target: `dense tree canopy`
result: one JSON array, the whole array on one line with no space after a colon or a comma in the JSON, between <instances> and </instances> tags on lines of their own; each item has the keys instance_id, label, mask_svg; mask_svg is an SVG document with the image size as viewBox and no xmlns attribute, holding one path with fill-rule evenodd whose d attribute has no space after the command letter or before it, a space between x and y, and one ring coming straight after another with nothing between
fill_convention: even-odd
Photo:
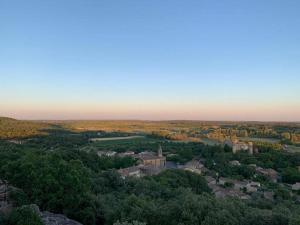
<instances>
[{"instance_id":1,"label":"dense tree canopy","mask_svg":"<svg viewBox=\"0 0 300 225\"><path fill-rule=\"evenodd\" d=\"M299 223L300 206L285 188L273 183L262 177L255 177L255 170L247 164L253 163L264 168L272 168L278 170L284 182L291 183L298 181L299 173L296 167L300 161L299 155L276 150L267 145L260 154L249 155L244 153L232 154L230 150L219 146L208 146L198 143L171 142L159 139L152 139L107 143L91 143L87 140L95 134L88 132L80 135L53 130L50 135L32 139L21 145L0 141L0 178L8 181L12 186L17 187L10 194L16 208L10 219L3 221L2 224L17 223L25 216L32 221L31 225L35 224L39 225L39 221L32 212L21 206L35 203L43 210L48 210L55 213L62 213L71 218L88 225L102 224L107 225L183 225L197 224L216 225L248 225L252 224L271 225L294 225ZM96 151L111 150L118 152L129 150L140 152L145 150L156 151L158 143L163 144L164 151L174 156L168 158L180 163L184 163L196 157L204 159L204 163L211 173L217 173L221 176L239 179L256 179L274 191L274 201L269 201L261 196L245 201L231 198L217 199L212 193L203 176L183 170L166 170L156 176L122 179L115 170L135 165L136 161L130 157L99 157ZM232 160L240 160L242 166L233 166L228 162Z\"/></svg>"}]
</instances>

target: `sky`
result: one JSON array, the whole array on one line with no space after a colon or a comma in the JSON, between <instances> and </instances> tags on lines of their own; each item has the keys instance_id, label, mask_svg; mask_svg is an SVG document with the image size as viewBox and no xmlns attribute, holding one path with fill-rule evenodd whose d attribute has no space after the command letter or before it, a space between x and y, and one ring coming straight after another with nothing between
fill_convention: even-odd
<instances>
[{"instance_id":1,"label":"sky","mask_svg":"<svg viewBox=\"0 0 300 225\"><path fill-rule=\"evenodd\" d=\"M112 119L179 120L237 120L260 121L300 121L300 0L136 0L0 0L0 115L21 119Z\"/></svg>"}]
</instances>

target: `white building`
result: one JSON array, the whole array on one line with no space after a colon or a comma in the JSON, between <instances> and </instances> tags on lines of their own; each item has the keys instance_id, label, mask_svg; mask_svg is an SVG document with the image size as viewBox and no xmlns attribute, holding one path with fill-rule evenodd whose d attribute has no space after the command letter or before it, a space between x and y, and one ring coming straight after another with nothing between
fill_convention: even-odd
<instances>
[{"instance_id":1,"label":"white building","mask_svg":"<svg viewBox=\"0 0 300 225\"><path fill-rule=\"evenodd\" d=\"M224 145L226 145L232 148L232 152L235 153L239 152L240 151L246 151L250 154L253 154L254 150L253 143L251 142L241 142L237 140L228 140L228 139L224 141Z\"/></svg>"},{"instance_id":2,"label":"white building","mask_svg":"<svg viewBox=\"0 0 300 225\"><path fill-rule=\"evenodd\" d=\"M296 191L300 190L300 182L298 182L292 185L292 190Z\"/></svg>"},{"instance_id":3,"label":"white building","mask_svg":"<svg viewBox=\"0 0 300 225\"><path fill-rule=\"evenodd\" d=\"M137 166L133 166L131 167L125 168L123 169L119 169L118 172L124 180L127 177L138 177L138 178L142 176L141 168Z\"/></svg>"},{"instance_id":4,"label":"white building","mask_svg":"<svg viewBox=\"0 0 300 225\"><path fill-rule=\"evenodd\" d=\"M229 162L232 166L240 166L241 164L238 160L234 160Z\"/></svg>"},{"instance_id":5,"label":"white building","mask_svg":"<svg viewBox=\"0 0 300 225\"><path fill-rule=\"evenodd\" d=\"M200 161L196 160L192 160L188 162L185 165L181 166L178 167L184 170L199 174L203 173L202 172L202 169L204 169L204 166Z\"/></svg>"},{"instance_id":6,"label":"white building","mask_svg":"<svg viewBox=\"0 0 300 225\"><path fill-rule=\"evenodd\" d=\"M106 156L111 157L116 155L117 153L118 152L110 151L98 151L97 154L99 157Z\"/></svg>"},{"instance_id":7,"label":"white building","mask_svg":"<svg viewBox=\"0 0 300 225\"><path fill-rule=\"evenodd\" d=\"M134 156L135 154L135 152L131 151L125 151L127 152L118 153L117 155L120 157Z\"/></svg>"},{"instance_id":8,"label":"white building","mask_svg":"<svg viewBox=\"0 0 300 225\"><path fill-rule=\"evenodd\" d=\"M259 182L254 182L252 181L246 185L247 192L257 192L258 190L261 186Z\"/></svg>"}]
</instances>

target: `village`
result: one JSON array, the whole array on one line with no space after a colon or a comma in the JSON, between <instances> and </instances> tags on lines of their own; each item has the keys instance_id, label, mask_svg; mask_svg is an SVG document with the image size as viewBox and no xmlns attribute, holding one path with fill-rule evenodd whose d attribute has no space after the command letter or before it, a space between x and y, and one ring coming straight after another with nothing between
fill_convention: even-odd
<instances>
[{"instance_id":1,"label":"village","mask_svg":"<svg viewBox=\"0 0 300 225\"><path fill-rule=\"evenodd\" d=\"M205 159L201 158L195 158L183 164L181 164L166 160L166 156L164 156L162 147L160 144L157 151L158 152L148 151L137 153L130 151L119 153L112 151L99 151L98 156L104 156L111 157L115 156L122 157L130 156L137 160L137 165L126 168L120 169L117 171L123 179L130 177L140 178L146 176L151 176L156 175L163 171L169 169L174 170L184 170L203 176L207 182L208 185L217 198L234 197L244 200L250 199L258 195L269 200L274 200L274 191L269 189L259 182L249 179L235 179L226 177L222 177L217 173L205 167ZM264 177L273 183L283 187L287 187L290 191L290 195L300 190L300 183L298 182L292 185L284 184L280 182L281 178L277 171L271 168L263 168L254 164L248 164L247 166L251 168L255 171L254 177L260 176ZM232 153L235 154L240 151L248 153L250 155L259 154L259 149L251 142L245 142L225 140L223 146L227 145L232 149ZM240 167L242 164L237 160L233 160L228 162L232 167Z\"/></svg>"}]
</instances>

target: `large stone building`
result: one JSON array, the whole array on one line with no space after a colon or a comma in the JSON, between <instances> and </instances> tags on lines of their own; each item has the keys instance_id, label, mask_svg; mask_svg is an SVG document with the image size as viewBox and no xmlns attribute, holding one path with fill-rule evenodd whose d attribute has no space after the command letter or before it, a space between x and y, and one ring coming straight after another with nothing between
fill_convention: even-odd
<instances>
[{"instance_id":1,"label":"large stone building","mask_svg":"<svg viewBox=\"0 0 300 225\"><path fill-rule=\"evenodd\" d=\"M246 151L250 154L252 154L254 153L254 149L253 142L241 142L237 140L232 140L234 141L228 140L227 139L224 143L224 145L226 145L232 148L232 151L234 154L240 151Z\"/></svg>"},{"instance_id":2,"label":"large stone building","mask_svg":"<svg viewBox=\"0 0 300 225\"><path fill-rule=\"evenodd\" d=\"M157 154L153 152L149 152L147 151L132 155L134 158L138 159L139 164L140 165L131 167L118 170L118 171L122 178L131 177L138 177L155 175L161 172L166 166L166 157L163 156L161 146L159 146Z\"/></svg>"},{"instance_id":3,"label":"large stone building","mask_svg":"<svg viewBox=\"0 0 300 225\"><path fill-rule=\"evenodd\" d=\"M153 154L154 153L144 152L140 153L138 157L142 165L146 166L150 166L156 168L165 168L166 164L166 157L163 156L162 152L162 148L160 145L158 149L157 155Z\"/></svg>"}]
</instances>

